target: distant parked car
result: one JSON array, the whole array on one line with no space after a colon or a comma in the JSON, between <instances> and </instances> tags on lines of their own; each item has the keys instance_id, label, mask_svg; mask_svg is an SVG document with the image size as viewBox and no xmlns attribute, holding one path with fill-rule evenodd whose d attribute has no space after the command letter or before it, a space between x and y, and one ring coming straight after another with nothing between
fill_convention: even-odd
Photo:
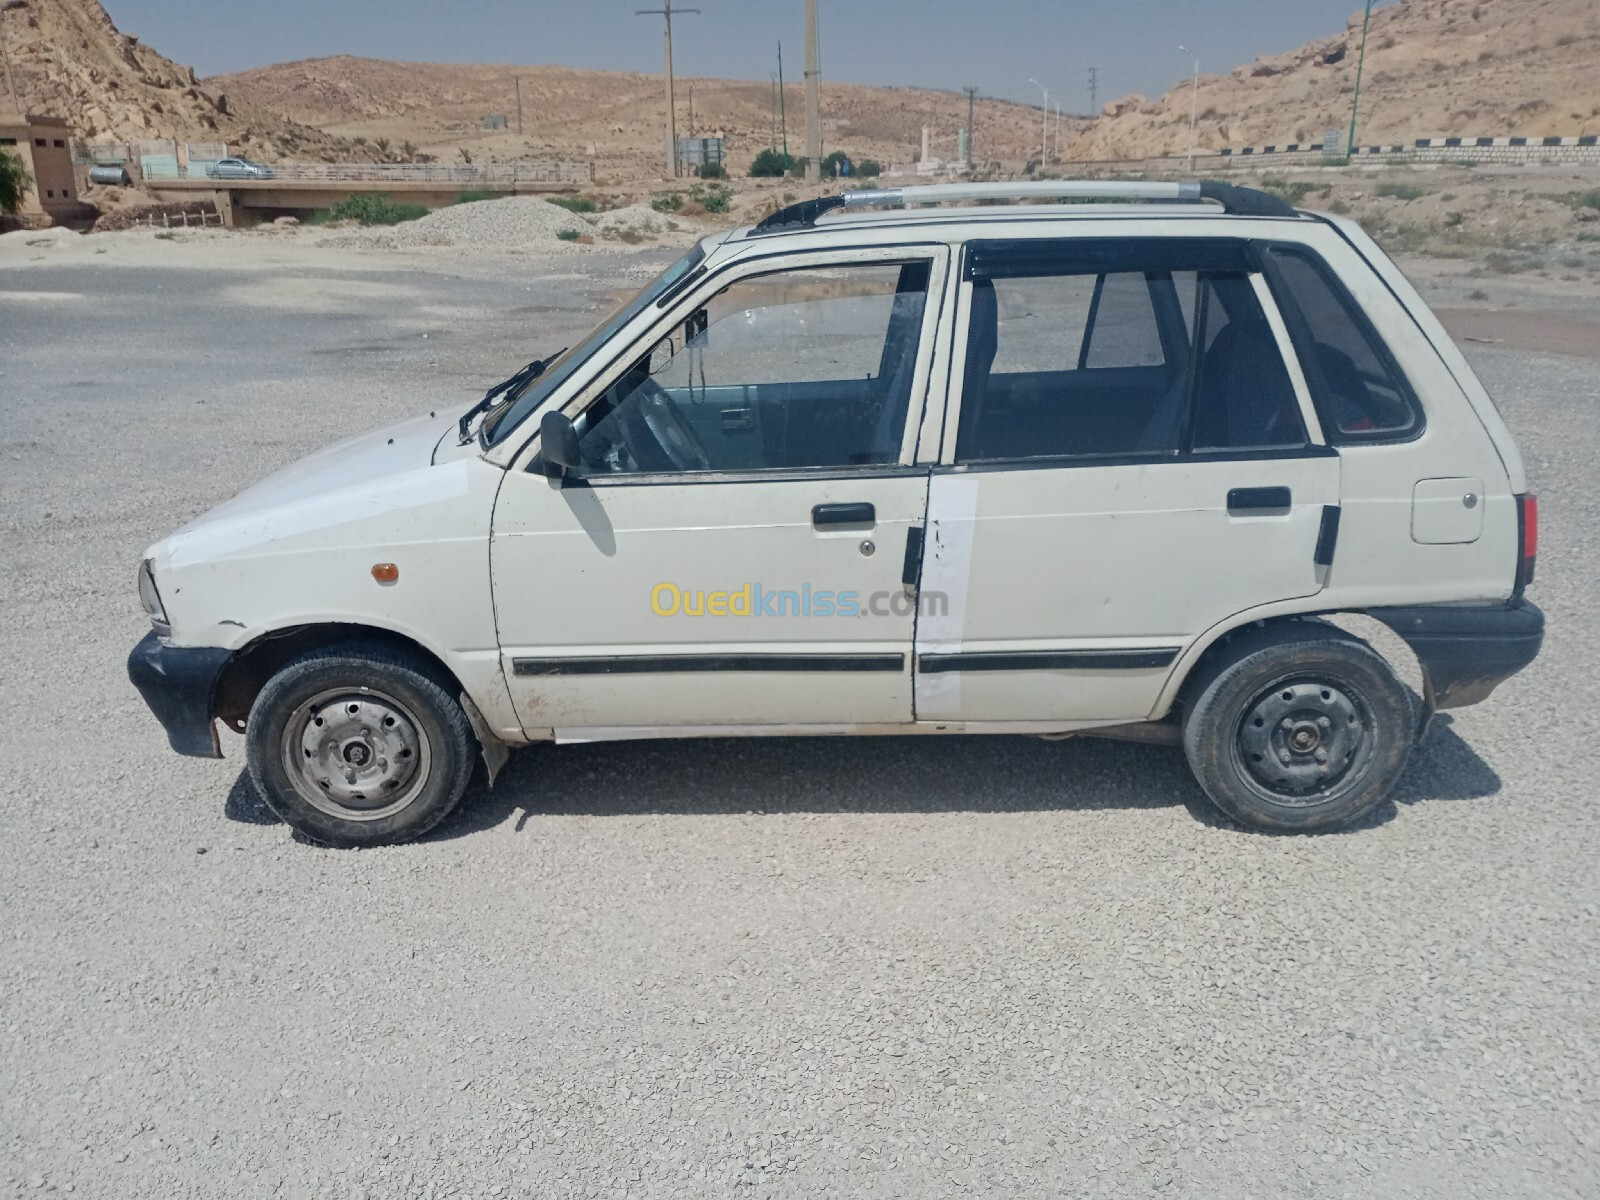
<instances>
[{"instance_id":1,"label":"distant parked car","mask_svg":"<svg viewBox=\"0 0 1600 1200\"><path fill-rule=\"evenodd\" d=\"M220 160L206 167L206 175L211 178L224 179L270 179L274 177L273 171L268 167L240 157L233 157Z\"/></svg>"}]
</instances>

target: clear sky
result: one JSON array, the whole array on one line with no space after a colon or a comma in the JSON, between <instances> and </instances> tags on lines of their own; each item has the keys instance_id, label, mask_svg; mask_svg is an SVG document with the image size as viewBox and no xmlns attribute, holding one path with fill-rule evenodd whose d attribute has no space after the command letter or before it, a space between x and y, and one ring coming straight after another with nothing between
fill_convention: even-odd
<instances>
[{"instance_id":1,"label":"clear sky","mask_svg":"<svg viewBox=\"0 0 1600 1200\"><path fill-rule=\"evenodd\" d=\"M1182 42L1201 57L1203 71L1226 71L1261 54L1281 53L1316 37L1338 33L1361 0L894 0L821 0L822 76L842 81L954 89L971 84L991 96L1038 102L1037 77L1073 111L1088 111L1088 68L1098 66L1100 103L1133 92L1158 95L1191 72L1191 61L1176 48ZM404 60L540 64L660 72L662 60L662 18L633 15L637 9L661 7L654 0L103 0L119 27L206 76L287 60L343 53ZM764 79L775 70L776 43L784 43L785 74L799 79L803 61L803 0L673 0L703 11L674 20L675 67L679 74Z\"/></svg>"}]
</instances>

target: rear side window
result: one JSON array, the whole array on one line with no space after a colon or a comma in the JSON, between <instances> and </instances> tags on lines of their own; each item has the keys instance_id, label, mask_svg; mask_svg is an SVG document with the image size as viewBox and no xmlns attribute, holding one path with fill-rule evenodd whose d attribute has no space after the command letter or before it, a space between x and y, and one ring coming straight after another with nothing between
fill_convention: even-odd
<instances>
[{"instance_id":1,"label":"rear side window","mask_svg":"<svg viewBox=\"0 0 1600 1200\"><path fill-rule=\"evenodd\" d=\"M1056 458L1145 457L1303 447L1307 439L1294 388L1239 247L1150 239L1063 247L1054 254L1018 248L980 246L972 266L968 352L956 457L961 462Z\"/></svg>"},{"instance_id":2,"label":"rear side window","mask_svg":"<svg viewBox=\"0 0 1600 1200\"><path fill-rule=\"evenodd\" d=\"M1404 440L1421 431L1422 417L1414 392L1368 319L1318 256L1300 247L1273 246L1267 252L1275 267L1275 285L1329 442L1336 445L1375 440Z\"/></svg>"}]
</instances>

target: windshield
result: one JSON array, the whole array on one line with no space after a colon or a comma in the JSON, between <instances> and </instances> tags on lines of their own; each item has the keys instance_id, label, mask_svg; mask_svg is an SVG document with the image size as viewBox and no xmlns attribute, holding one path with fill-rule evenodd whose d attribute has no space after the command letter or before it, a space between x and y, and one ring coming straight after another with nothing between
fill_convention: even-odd
<instances>
[{"instance_id":1,"label":"windshield","mask_svg":"<svg viewBox=\"0 0 1600 1200\"><path fill-rule=\"evenodd\" d=\"M501 441L538 408L570 377L573 372L615 334L696 267L706 256L697 244L688 254L668 268L636 295L607 316L578 344L547 365L544 371L508 404L489 414L484 426L485 439L492 445Z\"/></svg>"}]
</instances>

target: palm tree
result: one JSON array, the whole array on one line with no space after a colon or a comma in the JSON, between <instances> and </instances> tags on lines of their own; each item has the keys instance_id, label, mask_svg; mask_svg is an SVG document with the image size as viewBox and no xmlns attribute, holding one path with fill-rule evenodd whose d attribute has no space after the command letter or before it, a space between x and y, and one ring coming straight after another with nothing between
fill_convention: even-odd
<instances>
[{"instance_id":1,"label":"palm tree","mask_svg":"<svg viewBox=\"0 0 1600 1200\"><path fill-rule=\"evenodd\" d=\"M14 214L18 212L33 181L21 158L0 149L0 212Z\"/></svg>"}]
</instances>

